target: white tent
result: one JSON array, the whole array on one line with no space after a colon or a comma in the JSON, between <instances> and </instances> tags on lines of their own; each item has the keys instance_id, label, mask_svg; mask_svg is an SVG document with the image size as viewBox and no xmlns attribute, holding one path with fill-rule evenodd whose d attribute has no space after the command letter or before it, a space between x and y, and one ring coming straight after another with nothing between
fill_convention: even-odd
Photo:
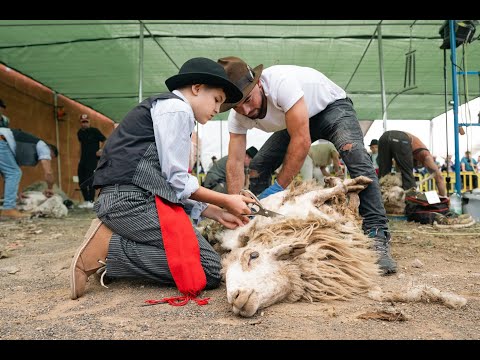
<instances>
[{"instance_id":1,"label":"white tent","mask_svg":"<svg viewBox=\"0 0 480 360\"><path fill-rule=\"evenodd\" d=\"M454 127L453 125L454 121L453 110L447 111L447 121L445 114L440 115L430 120L387 120L387 130L399 130L409 132L419 137L429 149L433 155L437 155L442 162L447 153L447 136L448 138L448 152L452 157L455 162ZM473 158L477 159L480 154L480 126L464 126L465 135L459 135L459 156L463 157L465 151L470 150ZM467 106L463 105L459 107L458 122L468 124L479 124L480 98L476 98L468 103ZM384 131L382 120L375 120L364 138L364 142L367 148L372 139L378 139ZM448 122L448 135L446 132L446 122Z\"/></svg>"},{"instance_id":2,"label":"white tent","mask_svg":"<svg viewBox=\"0 0 480 360\"><path fill-rule=\"evenodd\" d=\"M443 161L447 151L447 141L445 113L430 120L387 120L387 130L399 130L409 132L419 137L429 148L433 155L437 155L439 161ZM228 154L228 147L229 137L227 121L209 121L206 125L199 125L199 135L203 142L201 157L202 164L207 168L211 162L211 158L214 154L218 159ZM475 160L480 153L480 126L469 126L464 128L467 134L459 137L459 152L461 158L467 149L471 151ZM465 105L459 106L458 123L478 123L478 116L480 109L480 98L476 98ZM247 132L247 148L254 145L258 150L271 134L257 129L252 129ZM366 133L364 143L367 149L371 139L378 139L383 132L383 120L375 120ZM453 122L454 124L453 109L447 112L448 120L448 152L455 159L454 136Z\"/></svg>"},{"instance_id":3,"label":"white tent","mask_svg":"<svg viewBox=\"0 0 480 360\"><path fill-rule=\"evenodd\" d=\"M209 121L204 125L200 125L198 131L199 135L202 140L201 161L205 168L208 169L211 162L211 157L215 155L219 159L228 154L229 135L227 121L222 121ZM248 130L247 137L247 148L254 145L258 150L269 137L273 133L267 133L261 130L256 129Z\"/></svg>"}]
</instances>

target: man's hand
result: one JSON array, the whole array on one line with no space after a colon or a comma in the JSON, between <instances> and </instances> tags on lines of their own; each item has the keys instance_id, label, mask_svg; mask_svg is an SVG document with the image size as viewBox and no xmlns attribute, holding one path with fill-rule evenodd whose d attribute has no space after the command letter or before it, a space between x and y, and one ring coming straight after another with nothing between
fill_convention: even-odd
<instances>
[{"instance_id":1,"label":"man's hand","mask_svg":"<svg viewBox=\"0 0 480 360\"><path fill-rule=\"evenodd\" d=\"M53 196L54 194L54 193L53 189L45 189L43 193L47 198L49 198Z\"/></svg>"},{"instance_id":2,"label":"man's hand","mask_svg":"<svg viewBox=\"0 0 480 360\"><path fill-rule=\"evenodd\" d=\"M284 190L278 183L275 179L275 181L274 184L267 188L261 193L257 196L259 200L260 200L271 195Z\"/></svg>"}]
</instances>

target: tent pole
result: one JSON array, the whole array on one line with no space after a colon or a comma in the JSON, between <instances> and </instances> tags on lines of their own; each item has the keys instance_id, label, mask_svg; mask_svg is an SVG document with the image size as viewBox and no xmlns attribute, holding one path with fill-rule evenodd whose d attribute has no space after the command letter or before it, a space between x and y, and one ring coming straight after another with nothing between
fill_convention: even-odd
<instances>
[{"instance_id":1,"label":"tent pole","mask_svg":"<svg viewBox=\"0 0 480 360\"><path fill-rule=\"evenodd\" d=\"M387 131L387 121L386 123L387 115L387 111L386 100L385 87L384 72L383 55L382 38L381 27L380 23L377 27L377 36L379 56L380 75L381 89L382 108L383 130L384 132Z\"/></svg>"},{"instance_id":2,"label":"tent pole","mask_svg":"<svg viewBox=\"0 0 480 360\"><path fill-rule=\"evenodd\" d=\"M432 119L430 119L429 136L429 147L431 150L432 155L434 152L433 132L433 123Z\"/></svg>"},{"instance_id":3,"label":"tent pole","mask_svg":"<svg viewBox=\"0 0 480 360\"><path fill-rule=\"evenodd\" d=\"M196 174L198 183L201 185L200 174L200 149L199 130L199 124L197 121L196 126L196 140L197 144L196 149Z\"/></svg>"},{"instance_id":4,"label":"tent pole","mask_svg":"<svg viewBox=\"0 0 480 360\"><path fill-rule=\"evenodd\" d=\"M457 80L456 57L456 43L455 24L455 20L449 20L450 34L451 63L452 65L452 93L454 105L453 107L454 119L454 134L455 156L455 192L461 196L461 185L460 168L459 145L458 120L458 97Z\"/></svg>"},{"instance_id":5,"label":"tent pole","mask_svg":"<svg viewBox=\"0 0 480 360\"><path fill-rule=\"evenodd\" d=\"M140 22L140 28L139 33L140 31L139 42L139 90L138 94L139 94L138 102L140 103L143 99L143 66L144 44L144 26L142 22Z\"/></svg>"},{"instance_id":6,"label":"tent pole","mask_svg":"<svg viewBox=\"0 0 480 360\"><path fill-rule=\"evenodd\" d=\"M223 157L223 133L222 128L223 120L220 120L220 155L219 159Z\"/></svg>"},{"instance_id":7,"label":"tent pole","mask_svg":"<svg viewBox=\"0 0 480 360\"><path fill-rule=\"evenodd\" d=\"M61 175L61 162L59 138L59 122L57 110L58 102L58 98L57 94L54 90L53 92L54 98L54 115L56 131L56 146L59 151L58 154L57 158L58 178L58 186L60 190L62 190Z\"/></svg>"}]
</instances>

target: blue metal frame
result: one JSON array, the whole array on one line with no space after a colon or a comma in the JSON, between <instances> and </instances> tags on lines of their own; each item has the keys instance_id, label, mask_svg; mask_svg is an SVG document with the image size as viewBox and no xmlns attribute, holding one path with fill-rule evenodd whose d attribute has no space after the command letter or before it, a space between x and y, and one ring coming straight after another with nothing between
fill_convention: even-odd
<instances>
[{"instance_id":1,"label":"blue metal frame","mask_svg":"<svg viewBox=\"0 0 480 360\"><path fill-rule=\"evenodd\" d=\"M460 71L456 73L459 75L480 75L480 72L478 71L469 71L463 72L465 71Z\"/></svg>"},{"instance_id":2,"label":"blue metal frame","mask_svg":"<svg viewBox=\"0 0 480 360\"><path fill-rule=\"evenodd\" d=\"M456 43L455 24L455 20L449 20L450 38L451 57L452 69L452 93L454 105L453 104L454 120L454 131L455 153L455 174L456 178L455 185L455 192L461 196L461 181L456 181L461 179L460 176L459 135L458 130L459 126L480 126L480 123L472 124L458 123L458 98L457 75L480 75L479 71L457 71L456 66Z\"/></svg>"},{"instance_id":3,"label":"blue metal frame","mask_svg":"<svg viewBox=\"0 0 480 360\"><path fill-rule=\"evenodd\" d=\"M454 120L454 132L455 154L455 174L456 178L455 185L455 192L461 196L460 165L459 149L458 116L458 95L457 80L456 57L456 43L455 24L455 20L449 20L450 36L451 59L452 67L452 93L454 105L453 104Z\"/></svg>"}]
</instances>

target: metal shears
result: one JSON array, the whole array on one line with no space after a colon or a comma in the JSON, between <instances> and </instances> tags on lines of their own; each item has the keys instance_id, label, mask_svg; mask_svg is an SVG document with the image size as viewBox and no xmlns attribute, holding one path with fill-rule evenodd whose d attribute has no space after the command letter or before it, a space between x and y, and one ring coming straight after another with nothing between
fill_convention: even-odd
<instances>
[{"instance_id":1,"label":"metal shears","mask_svg":"<svg viewBox=\"0 0 480 360\"><path fill-rule=\"evenodd\" d=\"M284 216L284 215L267 209L263 207L259 200L251 191L246 189L242 189L240 192L240 195L243 195L252 199L255 200L255 203L249 203L248 205L251 211L251 214L242 214L240 215L250 216L254 216L259 215L267 217Z\"/></svg>"}]
</instances>

